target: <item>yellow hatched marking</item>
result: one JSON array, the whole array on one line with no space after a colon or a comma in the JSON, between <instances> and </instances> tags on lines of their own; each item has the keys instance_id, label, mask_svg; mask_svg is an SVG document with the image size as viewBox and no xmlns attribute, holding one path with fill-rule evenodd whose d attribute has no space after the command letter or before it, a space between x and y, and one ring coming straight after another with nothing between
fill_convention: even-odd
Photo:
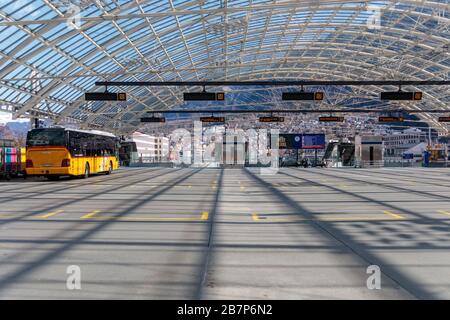
<instances>
[{"instance_id":1,"label":"yellow hatched marking","mask_svg":"<svg viewBox=\"0 0 450 320\"><path fill-rule=\"evenodd\" d=\"M450 212L443 210L437 210L437 212L438 212L445 215L449 215L450 217Z\"/></svg>"},{"instance_id":2,"label":"yellow hatched marking","mask_svg":"<svg viewBox=\"0 0 450 320\"><path fill-rule=\"evenodd\" d=\"M100 212L99 210L95 210L87 214L82 216L80 219L88 219L94 217L96 214Z\"/></svg>"},{"instance_id":3,"label":"yellow hatched marking","mask_svg":"<svg viewBox=\"0 0 450 320\"><path fill-rule=\"evenodd\" d=\"M60 213L64 212L64 210L57 210L53 212L52 212L39 216L39 218L41 218L45 219L56 215Z\"/></svg>"},{"instance_id":4,"label":"yellow hatched marking","mask_svg":"<svg viewBox=\"0 0 450 320\"><path fill-rule=\"evenodd\" d=\"M209 218L209 213L205 211L203 213L202 211L201 220L208 220Z\"/></svg>"},{"instance_id":5,"label":"yellow hatched marking","mask_svg":"<svg viewBox=\"0 0 450 320\"><path fill-rule=\"evenodd\" d=\"M397 219L404 219L404 217L400 215L393 213L389 211L383 211L383 213L391 216Z\"/></svg>"}]
</instances>

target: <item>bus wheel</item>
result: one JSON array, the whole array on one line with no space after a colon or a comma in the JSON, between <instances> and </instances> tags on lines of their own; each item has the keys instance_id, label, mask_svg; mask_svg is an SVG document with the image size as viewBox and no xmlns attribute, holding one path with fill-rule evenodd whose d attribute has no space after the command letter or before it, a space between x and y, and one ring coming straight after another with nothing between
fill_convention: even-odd
<instances>
[{"instance_id":1,"label":"bus wheel","mask_svg":"<svg viewBox=\"0 0 450 320\"><path fill-rule=\"evenodd\" d=\"M90 175L90 168L88 163L86 163L85 170L85 172L83 176L84 179L88 178Z\"/></svg>"},{"instance_id":2,"label":"bus wheel","mask_svg":"<svg viewBox=\"0 0 450 320\"><path fill-rule=\"evenodd\" d=\"M108 171L107 170L106 174L109 175L111 174L113 169L113 165L111 161L110 164Z\"/></svg>"}]
</instances>

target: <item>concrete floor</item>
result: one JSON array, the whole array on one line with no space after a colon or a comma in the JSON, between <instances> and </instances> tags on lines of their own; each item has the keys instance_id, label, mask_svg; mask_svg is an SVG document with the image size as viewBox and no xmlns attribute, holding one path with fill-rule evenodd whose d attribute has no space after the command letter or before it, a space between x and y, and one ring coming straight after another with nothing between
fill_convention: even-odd
<instances>
[{"instance_id":1,"label":"concrete floor","mask_svg":"<svg viewBox=\"0 0 450 320\"><path fill-rule=\"evenodd\" d=\"M260 175L259 169L202 169L135 168L121 170L109 176L95 176L86 180L68 179L52 182L41 179L0 181L0 299L34 298L77 299L82 298L171 299L450 299L450 169L309 169L283 168L277 175ZM368 265L379 265L382 273L380 290L369 290L366 285ZM67 269L71 264L81 267L81 290L67 290Z\"/></svg>"}]
</instances>

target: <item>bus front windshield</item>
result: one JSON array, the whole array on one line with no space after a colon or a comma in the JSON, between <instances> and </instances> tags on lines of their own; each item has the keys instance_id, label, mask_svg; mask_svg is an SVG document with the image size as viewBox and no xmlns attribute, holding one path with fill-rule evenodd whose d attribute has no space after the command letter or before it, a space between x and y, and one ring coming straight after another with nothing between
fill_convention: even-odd
<instances>
[{"instance_id":1,"label":"bus front windshield","mask_svg":"<svg viewBox=\"0 0 450 320\"><path fill-rule=\"evenodd\" d=\"M42 146L66 146L65 131L63 130L52 130L39 129L28 132L27 139L27 147Z\"/></svg>"}]
</instances>

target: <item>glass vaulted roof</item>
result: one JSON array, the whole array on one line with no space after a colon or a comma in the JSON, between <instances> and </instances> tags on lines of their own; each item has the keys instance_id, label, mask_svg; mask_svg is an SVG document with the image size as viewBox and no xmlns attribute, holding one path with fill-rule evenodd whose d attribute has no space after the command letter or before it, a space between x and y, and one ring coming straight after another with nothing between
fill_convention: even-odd
<instances>
[{"instance_id":1,"label":"glass vaulted roof","mask_svg":"<svg viewBox=\"0 0 450 320\"><path fill-rule=\"evenodd\" d=\"M107 80L122 81L273 80L447 80L450 72L450 17L448 0L372 1L305 0L62 0L1 0L0 8L0 106L18 116L33 114L54 118L56 122L73 121L83 126L124 132L134 129L140 116L148 111L183 107L182 92L199 88L155 87L110 88L128 93L128 101L119 103L84 102L83 92L105 90L95 86L94 81ZM383 105L377 100L378 92L395 87L324 87L327 98L315 108L361 106L378 107ZM232 87L215 89L240 92L226 101L226 107L242 106L255 107L259 106L284 107L279 92L287 88L257 88L253 90ZM425 91L423 102L415 103L397 103L393 108L450 109L448 87L403 88ZM423 119L448 131L437 121L435 114L422 114Z\"/></svg>"}]
</instances>

